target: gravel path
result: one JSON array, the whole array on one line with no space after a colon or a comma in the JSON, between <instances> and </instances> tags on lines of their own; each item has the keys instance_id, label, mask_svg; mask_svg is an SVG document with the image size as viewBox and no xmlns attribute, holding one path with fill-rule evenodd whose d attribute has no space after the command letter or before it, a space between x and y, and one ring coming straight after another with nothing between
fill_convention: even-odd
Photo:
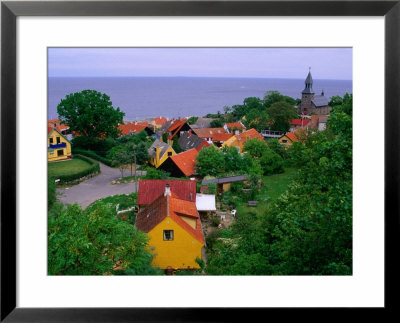
<instances>
[{"instance_id":1,"label":"gravel path","mask_svg":"<svg viewBox=\"0 0 400 323\"><path fill-rule=\"evenodd\" d=\"M129 194L136 191L136 186L134 182L121 184L111 185L111 182L116 179L121 177L120 169L115 169L107 166L99 162L100 165L101 173L94 177L80 183L80 184L67 188L61 188L57 189L58 197L59 201L65 204L70 204L77 203L85 208L93 202L98 199L113 195L124 194ZM141 176L143 172L137 171L137 175ZM130 175L130 171L125 171L125 175Z\"/></svg>"}]
</instances>

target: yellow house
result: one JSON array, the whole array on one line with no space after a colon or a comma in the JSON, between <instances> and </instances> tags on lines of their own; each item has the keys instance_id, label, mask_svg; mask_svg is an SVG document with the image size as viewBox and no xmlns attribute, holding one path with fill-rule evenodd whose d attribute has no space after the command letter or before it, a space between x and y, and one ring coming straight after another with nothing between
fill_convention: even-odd
<instances>
[{"instance_id":1,"label":"yellow house","mask_svg":"<svg viewBox=\"0 0 400 323\"><path fill-rule=\"evenodd\" d=\"M176 153L171 146L157 139L155 141L148 150L150 157L149 163L153 166L157 168L169 157L175 155L176 155Z\"/></svg>"},{"instance_id":2,"label":"yellow house","mask_svg":"<svg viewBox=\"0 0 400 323\"><path fill-rule=\"evenodd\" d=\"M166 184L165 191L154 202L147 206L139 212L136 219L135 226L140 230L148 233L150 239L148 244L155 254L152 264L163 269L171 268L176 269L199 269L196 258L202 259L202 249L205 243L200 220L197 210L195 202L179 199L170 189L169 184Z\"/></svg>"},{"instance_id":3,"label":"yellow house","mask_svg":"<svg viewBox=\"0 0 400 323\"><path fill-rule=\"evenodd\" d=\"M227 140L222 144L222 147L226 146L231 147L231 146L236 147L237 147L240 153L242 153L242 150L245 142L249 139L254 139L256 138L260 140L264 140L264 139L261 134L259 134L254 128L251 129L243 132L243 133L233 136Z\"/></svg>"},{"instance_id":4,"label":"yellow house","mask_svg":"<svg viewBox=\"0 0 400 323\"><path fill-rule=\"evenodd\" d=\"M278 137L278 142L282 144L285 148L289 148L295 141L304 141L304 137L306 133L306 132L304 129L300 128L293 132L289 132L279 138Z\"/></svg>"},{"instance_id":5,"label":"yellow house","mask_svg":"<svg viewBox=\"0 0 400 323\"><path fill-rule=\"evenodd\" d=\"M67 138L63 135L55 128L48 127L48 160L49 162L53 161L57 161L72 158L71 149L71 144Z\"/></svg>"}]
</instances>

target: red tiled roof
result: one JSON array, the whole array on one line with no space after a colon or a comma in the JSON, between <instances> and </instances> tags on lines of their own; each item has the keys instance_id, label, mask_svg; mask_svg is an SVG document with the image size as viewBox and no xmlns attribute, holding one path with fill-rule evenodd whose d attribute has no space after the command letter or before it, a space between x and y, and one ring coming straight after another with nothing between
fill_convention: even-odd
<instances>
[{"instance_id":1,"label":"red tiled roof","mask_svg":"<svg viewBox=\"0 0 400 323\"><path fill-rule=\"evenodd\" d=\"M166 183L170 185L171 191L174 194L180 199L196 202L196 181L180 180L140 180L139 183L138 197L137 200L138 205L147 205L151 203L156 199L164 192Z\"/></svg>"},{"instance_id":2,"label":"red tiled roof","mask_svg":"<svg viewBox=\"0 0 400 323\"><path fill-rule=\"evenodd\" d=\"M185 175L186 176L190 176L194 174L195 173L195 169L196 157L198 154L198 150L194 148L189 150L175 155L170 157L172 160L176 165Z\"/></svg>"},{"instance_id":3,"label":"red tiled roof","mask_svg":"<svg viewBox=\"0 0 400 323\"><path fill-rule=\"evenodd\" d=\"M295 131L284 134L293 142L298 141L300 141L299 135L304 134L307 132L304 129L300 128Z\"/></svg>"},{"instance_id":4,"label":"red tiled roof","mask_svg":"<svg viewBox=\"0 0 400 323\"><path fill-rule=\"evenodd\" d=\"M118 128L124 136L125 135L126 135L133 132L134 133L138 133L146 128L146 125L135 124L131 123L126 123L128 124L120 124L118 127Z\"/></svg>"},{"instance_id":5,"label":"red tiled roof","mask_svg":"<svg viewBox=\"0 0 400 323\"><path fill-rule=\"evenodd\" d=\"M167 137L170 139L172 139L180 130L186 122L186 119L180 119L182 120L177 120L169 127L167 131L170 132L172 132L172 134Z\"/></svg>"},{"instance_id":6,"label":"red tiled roof","mask_svg":"<svg viewBox=\"0 0 400 323\"><path fill-rule=\"evenodd\" d=\"M263 136L259 133L253 128L252 129L245 131L242 133L234 136L238 139L237 140L241 142L245 142L246 140L251 139L257 138L263 140L264 140Z\"/></svg>"},{"instance_id":7,"label":"red tiled roof","mask_svg":"<svg viewBox=\"0 0 400 323\"><path fill-rule=\"evenodd\" d=\"M154 121L155 123L155 124L163 126L162 125L168 120L164 117L156 117Z\"/></svg>"},{"instance_id":8,"label":"red tiled roof","mask_svg":"<svg viewBox=\"0 0 400 323\"><path fill-rule=\"evenodd\" d=\"M203 128L193 129L193 132L198 136L202 138L212 138L216 135L219 134L224 134L226 133L224 128L220 127L222 128ZM210 139L212 140L214 139Z\"/></svg>"},{"instance_id":9,"label":"red tiled roof","mask_svg":"<svg viewBox=\"0 0 400 323\"><path fill-rule=\"evenodd\" d=\"M165 196L162 192L159 197L154 202L147 206L138 213L135 224L138 229L145 232L149 232L168 216L176 222L180 226L195 238L202 243L204 243L204 236L202 232L201 225L195 202L191 202L179 199L173 192L170 196ZM184 220L180 217L187 217L196 219L196 227L193 228Z\"/></svg>"},{"instance_id":10,"label":"red tiled roof","mask_svg":"<svg viewBox=\"0 0 400 323\"><path fill-rule=\"evenodd\" d=\"M212 137L212 141L215 141L224 142L233 136L233 134L231 133L223 133L221 134L216 134Z\"/></svg>"},{"instance_id":11,"label":"red tiled roof","mask_svg":"<svg viewBox=\"0 0 400 323\"><path fill-rule=\"evenodd\" d=\"M52 120L48 120L48 127L55 128L60 132L64 131L65 130L69 129L69 126L66 125L61 123L59 119L50 119Z\"/></svg>"},{"instance_id":12,"label":"red tiled roof","mask_svg":"<svg viewBox=\"0 0 400 323\"><path fill-rule=\"evenodd\" d=\"M244 129L244 128L243 124L239 122L234 122L236 123L228 123L226 124L227 128L236 129Z\"/></svg>"},{"instance_id":13,"label":"red tiled roof","mask_svg":"<svg viewBox=\"0 0 400 323\"><path fill-rule=\"evenodd\" d=\"M290 124L293 126L306 126L310 121L311 120L306 118L304 119L292 119Z\"/></svg>"}]
</instances>

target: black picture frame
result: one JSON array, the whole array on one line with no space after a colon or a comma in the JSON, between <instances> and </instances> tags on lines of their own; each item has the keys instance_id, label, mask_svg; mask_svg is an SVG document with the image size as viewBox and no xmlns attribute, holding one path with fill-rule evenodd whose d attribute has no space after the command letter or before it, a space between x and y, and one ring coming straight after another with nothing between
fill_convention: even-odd
<instances>
[{"instance_id":1,"label":"black picture frame","mask_svg":"<svg viewBox=\"0 0 400 323\"><path fill-rule=\"evenodd\" d=\"M395 261L399 254L399 213L399 168L400 162L399 135L400 79L400 1L367 1L264 1L81 1L60 2L56 1L2 1L1 6L1 287L1 322L92 322L170 322L237 321L244 312L248 320L264 314L267 309L245 308L180 308L178 299L175 308L17 308L16 273L16 166L17 159L16 150L16 22L17 16L385 16L385 157L385 308L367 312L369 316L386 314L390 311L396 311L396 297L399 280L398 266ZM287 309L268 309L280 312ZM301 309L292 309L302 313ZM325 309L333 314L332 310Z\"/></svg>"}]
</instances>

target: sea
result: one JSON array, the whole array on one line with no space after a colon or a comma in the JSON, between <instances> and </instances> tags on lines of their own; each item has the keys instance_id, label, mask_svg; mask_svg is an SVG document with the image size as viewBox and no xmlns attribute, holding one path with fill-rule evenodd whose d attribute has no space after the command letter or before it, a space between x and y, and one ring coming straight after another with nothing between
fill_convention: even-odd
<instances>
[{"instance_id":1,"label":"sea","mask_svg":"<svg viewBox=\"0 0 400 323\"><path fill-rule=\"evenodd\" d=\"M88 89L98 91L108 95L114 107L119 107L125 114L124 120L137 121L160 116L171 118L195 116L204 116L209 113L224 112L223 107L241 104L246 97L256 97L263 98L267 91L275 90L294 99L301 98L301 92L304 88L304 79L237 78L193 77L108 77L104 78L70 77L48 77L48 119L58 118L57 106L66 95ZM352 93L352 80L332 80L314 79L313 88L316 95L322 92L329 98L337 95L342 96L346 93Z\"/></svg>"}]
</instances>

